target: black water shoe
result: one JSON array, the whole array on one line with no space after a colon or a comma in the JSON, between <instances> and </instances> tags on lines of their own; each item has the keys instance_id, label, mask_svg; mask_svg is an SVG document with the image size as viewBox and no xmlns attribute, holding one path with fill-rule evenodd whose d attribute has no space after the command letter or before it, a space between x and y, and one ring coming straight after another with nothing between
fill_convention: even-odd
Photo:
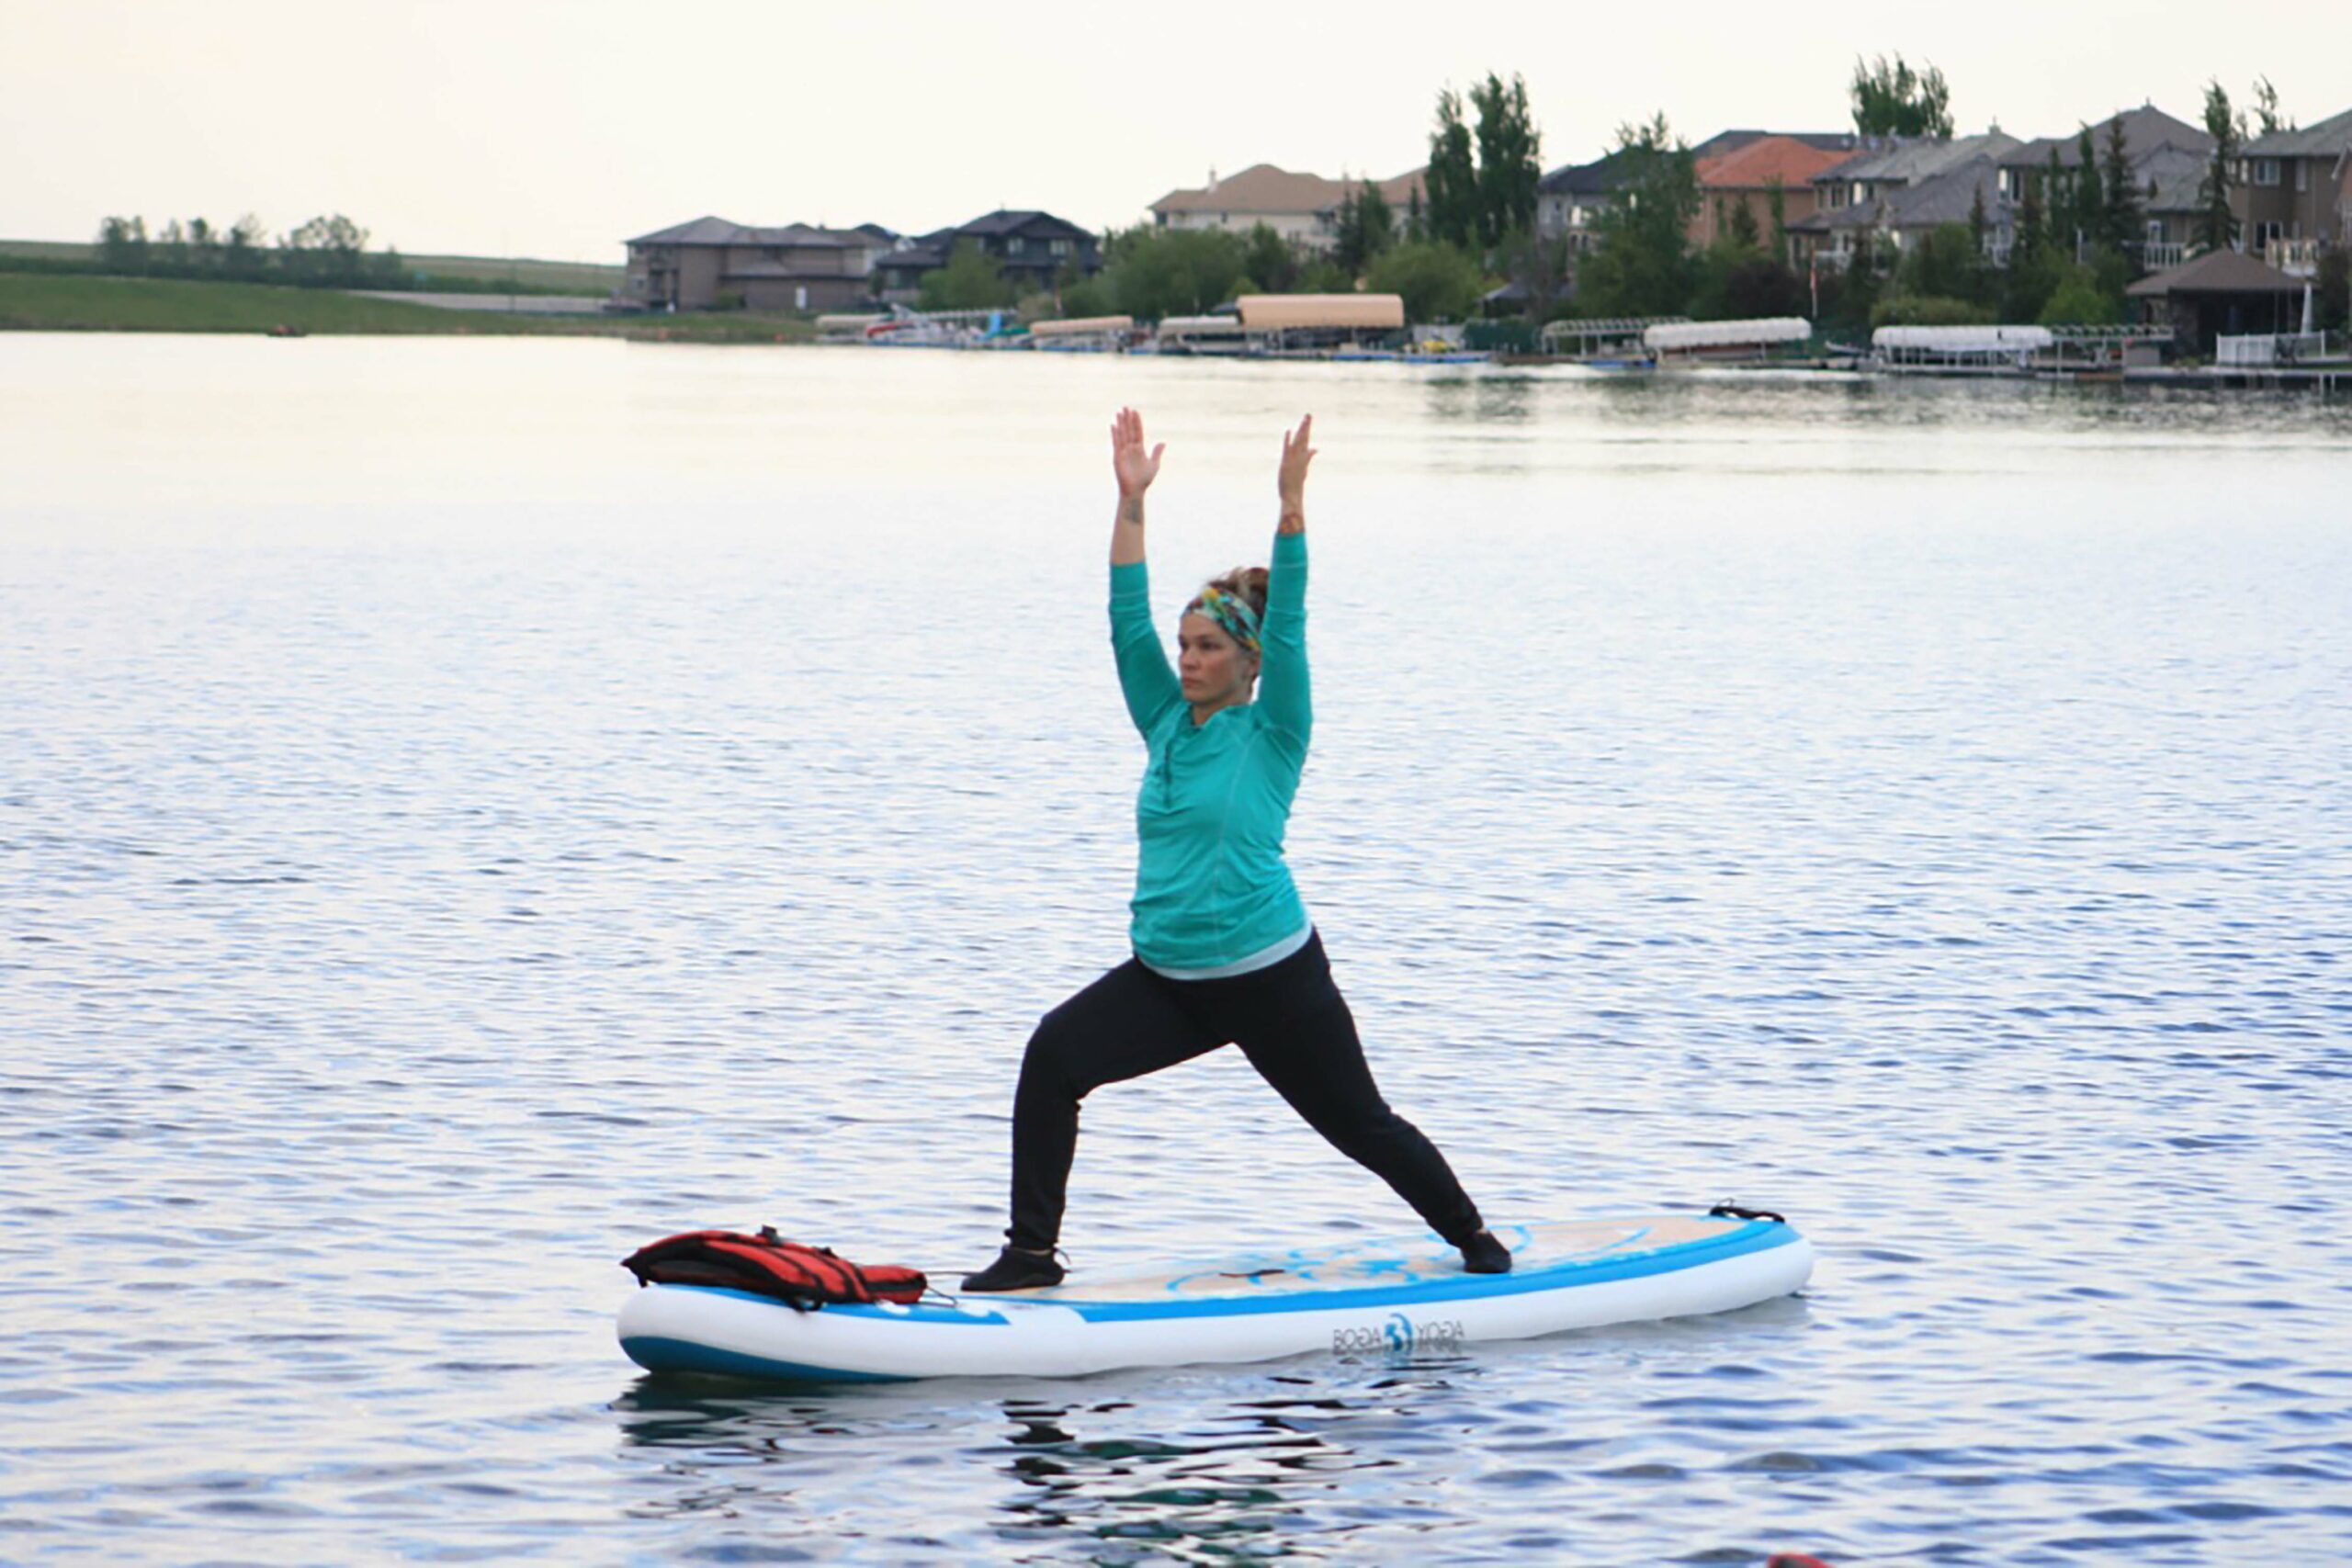
<instances>
[{"instance_id":1,"label":"black water shoe","mask_svg":"<svg viewBox=\"0 0 2352 1568\"><path fill-rule=\"evenodd\" d=\"M1006 1246L993 1264L962 1280L962 1290L976 1292L998 1292L1059 1285L1066 1272L1050 1254L1041 1254Z\"/></svg>"},{"instance_id":2,"label":"black water shoe","mask_svg":"<svg viewBox=\"0 0 2352 1568\"><path fill-rule=\"evenodd\" d=\"M1484 1274L1502 1274L1511 1272L1512 1254L1489 1231L1482 1229L1461 1245L1465 1272Z\"/></svg>"}]
</instances>

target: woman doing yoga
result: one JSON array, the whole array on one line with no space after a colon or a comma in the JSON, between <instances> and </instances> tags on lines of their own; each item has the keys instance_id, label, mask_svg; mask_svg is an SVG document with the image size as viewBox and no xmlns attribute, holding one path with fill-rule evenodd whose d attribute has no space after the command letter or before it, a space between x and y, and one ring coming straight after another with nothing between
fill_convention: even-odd
<instances>
[{"instance_id":1,"label":"woman doing yoga","mask_svg":"<svg viewBox=\"0 0 2352 1568\"><path fill-rule=\"evenodd\" d=\"M1145 495L1158 474L1164 446L1147 448L1140 414L1122 409L1111 430L1119 497L1111 547L1110 616L1116 667L1127 708L1149 751L1136 809L1139 855L1130 934L1134 956L1047 1013L1026 1044L1012 1115L1012 1221L1001 1257L962 1282L967 1292L1008 1291L1058 1284L1065 1272L1055 1258L1082 1100L1098 1087L1147 1075L1230 1043L1332 1145L1380 1177L1479 1272L1508 1272L1511 1261L1436 1147L1385 1102L1368 1069L1353 1021L1283 858L1284 829L1307 752L1312 717L1304 624L1307 558L1303 491L1313 456L1311 415L1283 441L1272 570L1237 570L1202 588L1182 615L1177 667L1171 669L1151 621L1145 547Z\"/></svg>"}]
</instances>

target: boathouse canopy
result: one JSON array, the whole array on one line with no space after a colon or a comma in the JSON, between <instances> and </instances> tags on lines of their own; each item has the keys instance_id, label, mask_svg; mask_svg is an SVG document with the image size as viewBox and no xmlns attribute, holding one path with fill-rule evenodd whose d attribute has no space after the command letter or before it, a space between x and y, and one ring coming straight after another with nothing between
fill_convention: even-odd
<instances>
[{"instance_id":1,"label":"boathouse canopy","mask_svg":"<svg viewBox=\"0 0 2352 1568\"><path fill-rule=\"evenodd\" d=\"M1648 326L1642 334L1645 346L1654 353L1695 353L1725 349L1756 348L1810 340L1812 325L1802 318L1769 318L1734 321L1668 322Z\"/></svg>"},{"instance_id":2,"label":"boathouse canopy","mask_svg":"<svg viewBox=\"0 0 2352 1568\"><path fill-rule=\"evenodd\" d=\"M1914 351L1941 355L2006 355L2046 349L2055 341L2050 328L2030 324L1987 324L1984 325L1908 325L1880 327L1872 333L1872 348L1881 351Z\"/></svg>"},{"instance_id":3,"label":"boathouse canopy","mask_svg":"<svg viewBox=\"0 0 2352 1568\"><path fill-rule=\"evenodd\" d=\"M2211 357L2221 335L2291 332L2299 325L2306 282L2238 251L2211 251L2183 265L2129 285L2125 293L2138 303L2143 321L2170 327L2180 351Z\"/></svg>"},{"instance_id":4,"label":"boathouse canopy","mask_svg":"<svg viewBox=\"0 0 2352 1568\"><path fill-rule=\"evenodd\" d=\"M1125 335L1132 332L1135 323L1132 315L1114 315L1101 317L1043 321L1034 322L1029 330L1033 338L1049 338L1096 335Z\"/></svg>"},{"instance_id":5,"label":"boathouse canopy","mask_svg":"<svg viewBox=\"0 0 2352 1568\"><path fill-rule=\"evenodd\" d=\"M1238 301L1242 325L1250 333L1325 329L1397 330L1406 325L1402 296L1395 294L1296 294L1242 296Z\"/></svg>"}]
</instances>

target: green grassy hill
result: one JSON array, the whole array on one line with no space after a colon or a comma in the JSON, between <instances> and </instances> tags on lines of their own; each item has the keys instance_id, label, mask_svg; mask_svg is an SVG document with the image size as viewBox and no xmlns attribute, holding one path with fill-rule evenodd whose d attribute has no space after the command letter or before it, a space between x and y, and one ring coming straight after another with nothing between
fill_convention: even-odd
<instances>
[{"instance_id":1,"label":"green grassy hill","mask_svg":"<svg viewBox=\"0 0 2352 1568\"><path fill-rule=\"evenodd\" d=\"M608 335L641 340L716 343L806 343L815 335L814 322L802 318L744 312L708 312L660 317L540 317L447 310L320 288L7 271L0 258L0 330L133 332L266 333L278 329L319 334Z\"/></svg>"},{"instance_id":2,"label":"green grassy hill","mask_svg":"<svg viewBox=\"0 0 2352 1568\"><path fill-rule=\"evenodd\" d=\"M426 274L429 277L514 285L537 292L604 295L619 287L626 275L626 266L530 259L404 254L401 259L407 272ZM0 240L0 267L12 256L38 262L87 264L96 258L95 245L62 242Z\"/></svg>"}]
</instances>

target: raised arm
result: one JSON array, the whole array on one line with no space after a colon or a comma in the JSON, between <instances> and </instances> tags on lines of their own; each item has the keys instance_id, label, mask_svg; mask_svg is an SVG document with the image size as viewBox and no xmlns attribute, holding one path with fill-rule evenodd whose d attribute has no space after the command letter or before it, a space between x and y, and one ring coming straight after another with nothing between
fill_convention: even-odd
<instances>
[{"instance_id":1,"label":"raised arm","mask_svg":"<svg viewBox=\"0 0 2352 1568\"><path fill-rule=\"evenodd\" d=\"M1262 622L1262 656L1258 699L1266 720L1295 737L1303 753L1311 733L1311 694L1306 641L1305 599L1307 571L1304 493L1308 467L1317 451L1311 446L1312 415L1304 418L1295 432L1285 433L1278 475L1279 516L1271 563L1266 610Z\"/></svg>"},{"instance_id":2,"label":"raised arm","mask_svg":"<svg viewBox=\"0 0 2352 1568\"><path fill-rule=\"evenodd\" d=\"M1110 616L1114 659L1125 704L1137 730L1147 734L1169 705L1182 701L1182 688L1151 619L1145 542L1144 495L1156 477L1165 445L1146 449L1140 413L1122 408L1112 425L1114 466L1119 494L1110 553Z\"/></svg>"},{"instance_id":3,"label":"raised arm","mask_svg":"<svg viewBox=\"0 0 2352 1568\"><path fill-rule=\"evenodd\" d=\"M1144 495L1156 478L1166 444L1146 449L1141 415L1131 408L1123 408L1114 418L1112 432L1114 464L1119 497L1109 558L1114 566L1139 564L1146 560Z\"/></svg>"}]
</instances>

